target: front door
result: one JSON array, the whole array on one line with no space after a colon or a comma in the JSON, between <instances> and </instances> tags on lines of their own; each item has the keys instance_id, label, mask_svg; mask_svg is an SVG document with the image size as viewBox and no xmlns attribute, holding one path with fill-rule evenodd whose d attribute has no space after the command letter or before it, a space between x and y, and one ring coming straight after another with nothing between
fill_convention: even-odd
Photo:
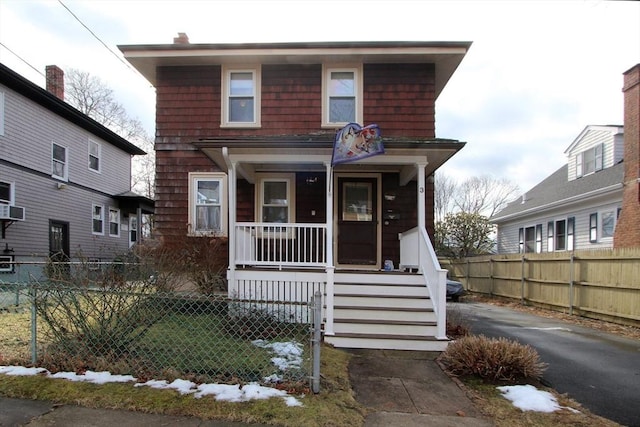
<instances>
[{"instance_id":1,"label":"front door","mask_svg":"<svg viewBox=\"0 0 640 427\"><path fill-rule=\"evenodd\" d=\"M339 266L345 266L379 268L378 249L378 198L377 194L378 184L378 178L374 177L342 176L337 179L338 188L337 197L337 262Z\"/></svg>"},{"instance_id":2,"label":"front door","mask_svg":"<svg viewBox=\"0 0 640 427\"><path fill-rule=\"evenodd\" d=\"M69 235L69 223L60 221L51 220L49 226L49 240L50 264L48 264L47 274L50 279L55 280L68 280L70 276L69 255L70 250Z\"/></svg>"}]
</instances>

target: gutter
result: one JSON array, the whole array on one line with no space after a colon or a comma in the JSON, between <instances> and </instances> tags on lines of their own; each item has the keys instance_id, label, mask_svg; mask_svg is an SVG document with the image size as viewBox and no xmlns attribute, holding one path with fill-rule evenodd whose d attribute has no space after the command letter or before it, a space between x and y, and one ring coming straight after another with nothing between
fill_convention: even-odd
<instances>
[{"instance_id":1,"label":"gutter","mask_svg":"<svg viewBox=\"0 0 640 427\"><path fill-rule=\"evenodd\" d=\"M623 187L623 183L618 183L613 185L579 195L556 201L543 205L535 206L519 212L502 216L492 218L490 223L498 223L507 220L525 216L528 214L536 212L545 211L559 206L575 204L576 202L587 201L596 197L610 193L612 193L617 190L621 190Z\"/></svg>"}]
</instances>

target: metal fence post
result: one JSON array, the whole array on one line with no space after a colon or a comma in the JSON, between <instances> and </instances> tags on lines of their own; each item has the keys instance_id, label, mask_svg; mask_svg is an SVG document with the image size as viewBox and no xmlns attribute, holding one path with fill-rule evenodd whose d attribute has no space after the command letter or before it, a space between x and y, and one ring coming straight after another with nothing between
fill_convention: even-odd
<instances>
[{"instance_id":1,"label":"metal fence post","mask_svg":"<svg viewBox=\"0 0 640 427\"><path fill-rule=\"evenodd\" d=\"M314 333L312 341L313 348L312 387L312 391L317 394L320 390L320 368L321 346L321 334L322 312L321 292L318 290L314 293L313 302L313 313Z\"/></svg>"},{"instance_id":2,"label":"metal fence post","mask_svg":"<svg viewBox=\"0 0 640 427\"><path fill-rule=\"evenodd\" d=\"M31 360L33 365L35 366L37 361L37 321L36 298L36 289L34 285L29 284L29 292L31 304Z\"/></svg>"}]
</instances>

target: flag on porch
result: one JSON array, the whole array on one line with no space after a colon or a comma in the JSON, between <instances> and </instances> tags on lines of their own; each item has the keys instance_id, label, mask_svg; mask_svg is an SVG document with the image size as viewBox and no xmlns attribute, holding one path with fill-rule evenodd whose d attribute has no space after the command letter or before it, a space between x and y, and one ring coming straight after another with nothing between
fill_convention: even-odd
<instances>
[{"instance_id":1,"label":"flag on porch","mask_svg":"<svg viewBox=\"0 0 640 427\"><path fill-rule=\"evenodd\" d=\"M356 123L349 123L337 132L334 143L332 159L332 166L341 163L351 162L380 154L384 154L384 146L380 134L380 130L377 124L373 124L363 127Z\"/></svg>"}]
</instances>

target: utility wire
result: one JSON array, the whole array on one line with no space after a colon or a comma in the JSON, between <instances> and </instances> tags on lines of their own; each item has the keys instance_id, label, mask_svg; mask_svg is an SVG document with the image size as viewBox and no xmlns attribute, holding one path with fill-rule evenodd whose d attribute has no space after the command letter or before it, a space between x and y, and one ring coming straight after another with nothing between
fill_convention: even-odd
<instances>
[{"instance_id":1,"label":"utility wire","mask_svg":"<svg viewBox=\"0 0 640 427\"><path fill-rule=\"evenodd\" d=\"M63 0L57 0L77 21L97 40L114 56L130 70L138 75L137 71L134 69L125 61L118 55L104 42L86 25L61 1Z\"/></svg>"},{"instance_id":2,"label":"utility wire","mask_svg":"<svg viewBox=\"0 0 640 427\"><path fill-rule=\"evenodd\" d=\"M0 45L3 47L23 62L35 71L41 75L41 76L46 78L46 76L39 70L32 65L27 61L13 51L7 46L4 43L0 42Z\"/></svg>"}]
</instances>

